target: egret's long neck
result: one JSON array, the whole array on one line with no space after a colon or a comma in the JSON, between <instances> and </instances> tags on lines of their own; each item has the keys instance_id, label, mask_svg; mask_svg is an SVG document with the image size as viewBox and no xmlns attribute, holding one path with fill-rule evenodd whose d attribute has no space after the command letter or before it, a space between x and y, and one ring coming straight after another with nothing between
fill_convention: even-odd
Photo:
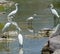
<instances>
[{"instance_id":1,"label":"egret's long neck","mask_svg":"<svg viewBox=\"0 0 60 54\"><path fill-rule=\"evenodd\" d=\"M53 6L51 6L50 9L53 9Z\"/></svg>"},{"instance_id":2,"label":"egret's long neck","mask_svg":"<svg viewBox=\"0 0 60 54\"><path fill-rule=\"evenodd\" d=\"M54 7L50 7L50 10L54 9L52 8Z\"/></svg>"},{"instance_id":3,"label":"egret's long neck","mask_svg":"<svg viewBox=\"0 0 60 54\"><path fill-rule=\"evenodd\" d=\"M18 6L16 4L16 11L18 11Z\"/></svg>"}]
</instances>

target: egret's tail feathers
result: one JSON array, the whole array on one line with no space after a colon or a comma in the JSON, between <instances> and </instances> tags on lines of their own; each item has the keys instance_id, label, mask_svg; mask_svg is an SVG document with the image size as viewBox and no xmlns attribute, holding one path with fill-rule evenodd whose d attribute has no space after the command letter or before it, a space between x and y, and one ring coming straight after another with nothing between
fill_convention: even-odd
<instances>
[{"instance_id":1,"label":"egret's tail feathers","mask_svg":"<svg viewBox=\"0 0 60 54\"><path fill-rule=\"evenodd\" d=\"M4 26L2 30L2 32L6 30L11 24L10 22L7 22Z\"/></svg>"}]
</instances>

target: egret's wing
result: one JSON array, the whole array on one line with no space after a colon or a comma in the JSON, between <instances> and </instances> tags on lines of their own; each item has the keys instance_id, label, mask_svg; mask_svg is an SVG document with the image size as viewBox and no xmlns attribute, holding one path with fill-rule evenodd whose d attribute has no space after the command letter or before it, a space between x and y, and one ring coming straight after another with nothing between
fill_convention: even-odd
<instances>
[{"instance_id":1,"label":"egret's wing","mask_svg":"<svg viewBox=\"0 0 60 54\"><path fill-rule=\"evenodd\" d=\"M33 18L34 17L31 17L27 18L27 20L32 20Z\"/></svg>"},{"instance_id":2,"label":"egret's wing","mask_svg":"<svg viewBox=\"0 0 60 54\"><path fill-rule=\"evenodd\" d=\"M11 24L10 22L7 22L4 26L2 30L3 31L8 28Z\"/></svg>"},{"instance_id":3,"label":"egret's wing","mask_svg":"<svg viewBox=\"0 0 60 54\"><path fill-rule=\"evenodd\" d=\"M58 17L59 19L59 16L56 10L54 9L52 9L52 13Z\"/></svg>"},{"instance_id":4,"label":"egret's wing","mask_svg":"<svg viewBox=\"0 0 60 54\"><path fill-rule=\"evenodd\" d=\"M16 22L12 22L13 25L16 26L16 27L20 32L21 30Z\"/></svg>"}]
</instances>

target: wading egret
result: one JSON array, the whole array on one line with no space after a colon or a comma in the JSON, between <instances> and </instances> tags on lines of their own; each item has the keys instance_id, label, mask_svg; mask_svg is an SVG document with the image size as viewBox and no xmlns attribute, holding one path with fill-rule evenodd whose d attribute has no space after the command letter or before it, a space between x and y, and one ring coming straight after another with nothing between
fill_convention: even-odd
<instances>
[{"instance_id":1,"label":"wading egret","mask_svg":"<svg viewBox=\"0 0 60 54\"><path fill-rule=\"evenodd\" d=\"M4 32L6 28L7 29L11 24L11 22L7 22L4 26L2 30L2 32Z\"/></svg>"},{"instance_id":2,"label":"wading egret","mask_svg":"<svg viewBox=\"0 0 60 54\"><path fill-rule=\"evenodd\" d=\"M23 38L22 34L19 33L18 35L18 39L20 46L23 46Z\"/></svg>"},{"instance_id":3,"label":"wading egret","mask_svg":"<svg viewBox=\"0 0 60 54\"><path fill-rule=\"evenodd\" d=\"M53 7L54 7L53 4L50 4L50 9L52 14L55 16L59 18L60 17L57 12Z\"/></svg>"},{"instance_id":4,"label":"wading egret","mask_svg":"<svg viewBox=\"0 0 60 54\"><path fill-rule=\"evenodd\" d=\"M16 8L16 9L8 14L8 18L11 18L9 19L13 18L13 16L17 13L18 9L18 3L15 4Z\"/></svg>"},{"instance_id":5,"label":"wading egret","mask_svg":"<svg viewBox=\"0 0 60 54\"><path fill-rule=\"evenodd\" d=\"M18 30L18 38L19 44L22 48L23 46L23 37L21 33L20 32L21 30L16 22L12 22L12 25L16 26L16 27Z\"/></svg>"},{"instance_id":6,"label":"wading egret","mask_svg":"<svg viewBox=\"0 0 60 54\"><path fill-rule=\"evenodd\" d=\"M32 20L33 18L34 17L31 17L27 18L27 20Z\"/></svg>"}]
</instances>

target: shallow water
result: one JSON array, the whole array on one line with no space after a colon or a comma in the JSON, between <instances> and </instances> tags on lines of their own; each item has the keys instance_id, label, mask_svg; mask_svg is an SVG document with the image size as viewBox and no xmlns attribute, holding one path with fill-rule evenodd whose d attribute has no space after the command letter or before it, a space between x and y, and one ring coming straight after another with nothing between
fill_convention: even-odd
<instances>
[{"instance_id":1,"label":"shallow water","mask_svg":"<svg viewBox=\"0 0 60 54\"><path fill-rule=\"evenodd\" d=\"M46 42L47 42L48 38L35 39L24 38L24 42L23 47L22 49L20 45L19 47L19 44L17 38L16 41L10 42L5 41L7 42L1 42L0 45L0 54L38 54L36 53L40 54L43 47Z\"/></svg>"}]
</instances>

